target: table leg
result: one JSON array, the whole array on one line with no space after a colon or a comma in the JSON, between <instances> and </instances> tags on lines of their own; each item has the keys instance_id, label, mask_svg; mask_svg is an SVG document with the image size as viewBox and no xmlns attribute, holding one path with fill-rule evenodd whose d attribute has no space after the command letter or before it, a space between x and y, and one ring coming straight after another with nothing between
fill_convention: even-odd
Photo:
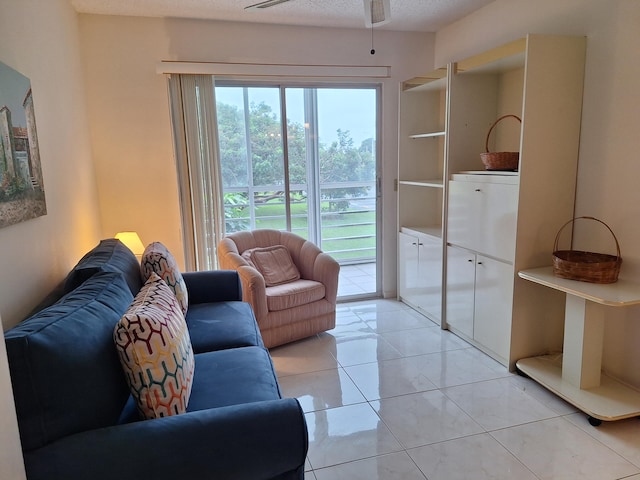
<instances>
[{"instance_id":1,"label":"table leg","mask_svg":"<svg viewBox=\"0 0 640 480\"><path fill-rule=\"evenodd\" d=\"M577 387L584 389L600 386L602 350L604 331L604 311L603 306L568 293L566 299L562 378Z\"/></svg>"}]
</instances>

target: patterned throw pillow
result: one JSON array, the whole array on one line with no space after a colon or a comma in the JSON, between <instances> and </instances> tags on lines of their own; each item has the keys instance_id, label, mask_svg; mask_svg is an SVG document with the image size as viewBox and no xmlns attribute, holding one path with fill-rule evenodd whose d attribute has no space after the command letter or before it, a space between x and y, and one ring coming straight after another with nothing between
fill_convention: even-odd
<instances>
[{"instance_id":1,"label":"patterned throw pillow","mask_svg":"<svg viewBox=\"0 0 640 480\"><path fill-rule=\"evenodd\" d=\"M114 329L114 341L130 388L142 416L149 419L179 414L186 411L191 391L195 363L190 339L185 320L176 298L172 291L158 275L153 272Z\"/></svg>"},{"instance_id":2,"label":"patterned throw pillow","mask_svg":"<svg viewBox=\"0 0 640 480\"><path fill-rule=\"evenodd\" d=\"M159 242L153 242L146 247L141 259L141 271L144 282L148 279L153 272L160 276L173 291L181 307L183 314L186 314L188 307L188 292L183 277L173 256L165 246Z\"/></svg>"}]
</instances>

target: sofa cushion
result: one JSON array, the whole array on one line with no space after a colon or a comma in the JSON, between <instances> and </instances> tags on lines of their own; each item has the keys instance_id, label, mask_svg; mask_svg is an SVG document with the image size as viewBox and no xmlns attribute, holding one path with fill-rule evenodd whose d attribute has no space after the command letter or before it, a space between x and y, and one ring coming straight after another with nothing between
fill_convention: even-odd
<instances>
[{"instance_id":1,"label":"sofa cushion","mask_svg":"<svg viewBox=\"0 0 640 480\"><path fill-rule=\"evenodd\" d=\"M153 242L146 247L141 260L141 271L144 282L150 277L151 273L155 272L173 291L178 300L183 313L186 313L188 308L188 294L186 286L180 270L174 257L162 243L158 242Z\"/></svg>"},{"instance_id":2,"label":"sofa cushion","mask_svg":"<svg viewBox=\"0 0 640 480\"><path fill-rule=\"evenodd\" d=\"M191 392L194 369L194 359L188 329L179 304L172 290L158 275L152 272L149 278L114 329L113 336L127 380L142 416L146 418L156 418L185 413Z\"/></svg>"},{"instance_id":3,"label":"sofa cushion","mask_svg":"<svg viewBox=\"0 0 640 480\"><path fill-rule=\"evenodd\" d=\"M287 248L281 245L276 245L268 247L251 249L249 255L250 262L263 276L267 287L280 285L300 279L300 273L295 265ZM244 251L243 256L246 258Z\"/></svg>"},{"instance_id":4,"label":"sofa cushion","mask_svg":"<svg viewBox=\"0 0 640 480\"><path fill-rule=\"evenodd\" d=\"M89 278L99 272L114 272L121 273L125 278L131 292L135 296L143 284L143 280L140 271L140 265L133 252L120 241L114 238L101 240L99 244L81 258L77 264L68 275L64 282L63 290L66 294L79 286Z\"/></svg>"},{"instance_id":5,"label":"sofa cushion","mask_svg":"<svg viewBox=\"0 0 640 480\"><path fill-rule=\"evenodd\" d=\"M112 339L113 329L133 298L124 277L119 273L99 272L55 303L4 333L23 450L27 451L43 446L66 435L115 424L129 396L129 392Z\"/></svg>"},{"instance_id":6,"label":"sofa cushion","mask_svg":"<svg viewBox=\"0 0 640 480\"><path fill-rule=\"evenodd\" d=\"M194 353L198 353L245 346L263 346L262 338L251 307L249 303L238 301L219 302L196 304L191 305L185 319L189 330Z\"/></svg>"},{"instance_id":7,"label":"sofa cushion","mask_svg":"<svg viewBox=\"0 0 640 480\"><path fill-rule=\"evenodd\" d=\"M187 411L193 411L267 400L280 399L281 395L270 355L266 349L259 347L243 347L204 353L196 355L196 369L193 393Z\"/></svg>"},{"instance_id":8,"label":"sofa cushion","mask_svg":"<svg viewBox=\"0 0 640 480\"><path fill-rule=\"evenodd\" d=\"M210 352L205 352L194 355L196 367L194 373L192 392L186 412L191 412L235 405L279 399L282 397L273 365L268 351L262 347L249 346ZM119 420L120 424L135 422L141 419L139 411L135 408L135 402L130 399L123 411Z\"/></svg>"},{"instance_id":9,"label":"sofa cushion","mask_svg":"<svg viewBox=\"0 0 640 480\"><path fill-rule=\"evenodd\" d=\"M288 309L308 304L321 299L325 297L325 287L322 283L310 280L303 279L280 285L266 288L267 305L269 311L276 311Z\"/></svg>"}]
</instances>

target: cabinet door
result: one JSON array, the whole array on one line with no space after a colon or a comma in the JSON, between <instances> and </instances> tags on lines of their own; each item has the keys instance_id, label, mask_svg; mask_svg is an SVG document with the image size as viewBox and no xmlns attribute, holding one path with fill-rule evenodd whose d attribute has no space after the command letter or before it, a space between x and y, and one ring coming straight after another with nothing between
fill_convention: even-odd
<instances>
[{"instance_id":1,"label":"cabinet door","mask_svg":"<svg viewBox=\"0 0 640 480\"><path fill-rule=\"evenodd\" d=\"M512 262L515 254L516 223L518 192L518 186L514 184L508 184L466 181L450 181L448 238L451 243L488 255Z\"/></svg>"},{"instance_id":2,"label":"cabinet door","mask_svg":"<svg viewBox=\"0 0 640 480\"><path fill-rule=\"evenodd\" d=\"M418 243L418 289L416 303L429 317L437 323L440 323L441 318L442 300L442 246L441 239L425 235L417 237Z\"/></svg>"},{"instance_id":3,"label":"cabinet door","mask_svg":"<svg viewBox=\"0 0 640 480\"><path fill-rule=\"evenodd\" d=\"M447 273L446 296L446 321L453 329L469 338L473 338L474 312L475 258L475 254L464 249L447 246Z\"/></svg>"},{"instance_id":4,"label":"cabinet door","mask_svg":"<svg viewBox=\"0 0 640 480\"><path fill-rule=\"evenodd\" d=\"M473 336L475 341L492 351L505 361L509 360L509 349L511 337L511 329L514 273L513 266L509 264L478 255L476 265L474 328Z\"/></svg>"},{"instance_id":5,"label":"cabinet door","mask_svg":"<svg viewBox=\"0 0 640 480\"><path fill-rule=\"evenodd\" d=\"M417 237L400 232L398 235L398 263L398 292L400 298L410 303L415 303L417 295L419 278L418 273L418 242Z\"/></svg>"}]
</instances>

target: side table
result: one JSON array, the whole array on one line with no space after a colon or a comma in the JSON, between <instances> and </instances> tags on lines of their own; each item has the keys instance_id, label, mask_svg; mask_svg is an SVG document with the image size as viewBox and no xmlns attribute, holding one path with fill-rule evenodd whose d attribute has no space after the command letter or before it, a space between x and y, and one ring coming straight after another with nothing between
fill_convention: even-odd
<instances>
[{"instance_id":1,"label":"side table","mask_svg":"<svg viewBox=\"0 0 640 480\"><path fill-rule=\"evenodd\" d=\"M606 306L621 307L640 304L640 284L623 280L610 284L596 284L559 278L553 275L552 266L519 271L518 275L524 279L566 293L563 354L537 356L518 360L516 368L557 395L587 414L592 425L597 426L602 420L611 421L640 415L640 391L633 388L603 373L601 369Z\"/></svg>"}]
</instances>

